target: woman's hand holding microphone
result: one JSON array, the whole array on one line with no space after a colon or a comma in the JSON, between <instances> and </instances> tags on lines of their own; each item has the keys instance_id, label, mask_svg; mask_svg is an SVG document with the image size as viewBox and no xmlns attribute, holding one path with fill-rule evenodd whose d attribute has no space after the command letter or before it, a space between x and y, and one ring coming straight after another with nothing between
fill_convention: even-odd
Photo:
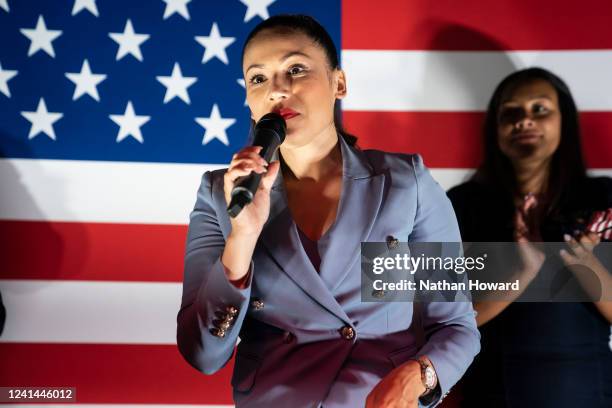
<instances>
[{"instance_id":1,"label":"woman's hand holding microphone","mask_svg":"<svg viewBox=\"0 0 612 408\"><path fill-rule=\"evenodd\" d=\"M227 277L237 287L244 287L248 277L250 263L257 240L269 215L270 207L270 191L280 167L280 161L275 161L269 164L258 154L263 148L259 146L250 146L241 150L233 156L228 169L224 176L224 188L226 203L230 203L232 190L240 178L248 176L252 172L263 174L262 179L251 203L245 206L243 210L235 217L230 218L232 229L228 237L221 261L225 267Z\"/></svg>"},{"instance_id":2,"label":"woman's hand holding microphone","mask_svg":"<svg viewBox=\"0 0 612 408\"><path fill-rule=\"evenodd\" d=\"M280 167L280 162L276 161L268 165L267 161L272 159L276 150L284 141L286 134L286 123L282 116L272 111L260 118L253 130L254 135L253 146L244 148L234 155L227 171L224 176L224 192L232 228L226 242L221 261L225 268L226 276L237 288L245 288L249 278L249 273L252 256L259 236L269 216L270 208L270 191Z\"/></svg>"},{"instance_id":3,"label":"woman's hand holding microphone","mask_svg":"<svg viewBox=\"0 0 612 408\"><path fill-rule=\"evenodd\" d=\"M259 146L251 146L243 149L234 155L227 171L224 177L224 189L226 201L228 205L231 200L231 194L238 178L245 177L254 172L263 175L257 191L251 204L247 205L236 217L230 218L232 225L232 233L237 232L244 235L254 235L258 236L269 215L270 203L270 191L278 172L280 163L277 161L273 162L269 165L258 153L263 149Z\"/></svg>"}]
</instances>

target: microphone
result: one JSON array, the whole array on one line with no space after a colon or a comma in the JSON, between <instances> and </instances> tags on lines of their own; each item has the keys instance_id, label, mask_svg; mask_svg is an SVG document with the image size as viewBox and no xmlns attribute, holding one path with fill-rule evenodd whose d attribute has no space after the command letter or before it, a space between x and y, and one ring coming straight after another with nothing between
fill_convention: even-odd
<instances>
[{"instance_id":1,"label":"microphone","mask_svg":"<svg viewBox=\"0 0 612 408\"><path fill-rule=\"evenodd\" d=\"M282 116L277 113L272 112L263 116L255 126L253 146L261 146L262 148L259 154L269 163L275 151L285 139L286 131L286 123ZM251 203L261 180L262 174L252 172L247 176L239 178L231 193L231 199L227 209L228 214L233 218L237 216L247 204Z\"/></svg>"}]
</instances>

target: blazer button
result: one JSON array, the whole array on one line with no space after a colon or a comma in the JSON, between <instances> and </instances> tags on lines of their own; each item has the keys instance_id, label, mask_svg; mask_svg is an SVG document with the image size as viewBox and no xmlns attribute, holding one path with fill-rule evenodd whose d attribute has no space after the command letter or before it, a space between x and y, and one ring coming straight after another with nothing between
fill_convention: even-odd
<instances>
[{"instance_id":1,"label":"blazer button","mask_svg":"<svg viewBox=\"0 0 612 408\"><path fill-rule=\"evenodd\" d=\"M341 335L344 339L348 340L352 340L355 336L355 332L353 328L350 326L344 326L341 330Z\"/></svg>"},{"instance_id":2,"label":"blazer button","mask_svg":"<svg viewBox=\"0 0 612 408\"><path fill-rule=\"evenodd\" d=\"M225 337L226 331L222 329L216 327L211 329L210 328L210 333L214 336L216 337L221 338Z\"/></svg>"},{"instance_id":3,"label":"blazer button","mask_svg":"<svg viewBox=\"0 0 612 408\"><path fill-rule=\"evenodd\" d=\"M251 301L251 306L256 310L260 310L264 308L264 304L263 300L256 298Z\"/></svg>"},{"instance_id":4,"label":"blazer button","mask_svg":"<svg viewBox=\"0 0 612 408\"><path fill-rule=\"evenodd\" d=\"M218 326L218 323L222 322L226 322L231 324L234 320L235 318L232 316L226 313L220 313L218 317L218 319L214 320L213 323L216 326Z\"/></svg>"},{"instance_id":5,"label":"blazer button","mask_svg":"<svg viewBox=\"0 0 612 408\"><path fill-rule=\"evenodd\" d=\"M384 297L385 295L385 294L384 290L373 290L371 295L375 298L379 298L379 299Z\"/></svg>"},{"instance_id":6,"label":"blazer button","mask_svg":"<svg viewBox=\"0 0 612 408\"><path fill-rule=\"evenodd\" d=\"M399 239L396 238L392 236L387 236L386 239L388 249L397 249L399 246Z\"/></svg>"},{"instance_id":7,"label":"blazer button","mask_svg":"<svg viewBox=\"0 0 612 408\"><path fill-rule=\"evenodd\" d=\"M213 321L214 326L224 331L226 331L230 328L231 324L231 321L229 320L224 320L218 321L220 320L217 320Z\"/></svg>"},{"instance_id":8,"label":"blazer button","mask_svg":"<svg viewBox=\"0 0 612 408\"><path fill-rule=\"evenodd\" d=\"M237 308L235 306L231 306L231 305L225 308L226 313L233 318L233 317L237 316L238 312L239 312Z\"/></svg>"}]
</instances>

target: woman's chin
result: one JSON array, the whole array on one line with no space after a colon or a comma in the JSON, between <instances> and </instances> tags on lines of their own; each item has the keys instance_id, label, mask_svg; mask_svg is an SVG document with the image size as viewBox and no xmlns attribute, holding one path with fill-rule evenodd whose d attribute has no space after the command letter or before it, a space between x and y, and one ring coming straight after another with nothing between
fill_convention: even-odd
<instances>
[{"instance_id":1,"label":"woman's chin","mask_svg":"<svg viewBox=\"0 0 612 408\"><path fill-rule=\"evenodd\" d=\"M300 132L295 127L291 126L287 126L286 131L286 138L291 140L298 139L299 137Z\"/></svg>"},{"instance_id":2,"label":"woman's chin","mask_svg":"<svg viewBox=\"0 0 612 408\"><path fill-rule=\"evenodd\" d=\"M282 145L285 148L293 148L301 146L305 144L304 135L301 131L290 126L288 126L286 131L285 140Z\"/></svg>"},{"instance_id":3,"label":"woman's chin","mask_svg":"<svg viewBox=\"0 0 612 408\"><path fill-rule=\"evenodd\" d=\"M547 155L544 153L539 145L534 143L521 143L513 146L512 156L517 159L529 159L531 158L536 159L540 159Z\"/></svg>"}]
</instances>

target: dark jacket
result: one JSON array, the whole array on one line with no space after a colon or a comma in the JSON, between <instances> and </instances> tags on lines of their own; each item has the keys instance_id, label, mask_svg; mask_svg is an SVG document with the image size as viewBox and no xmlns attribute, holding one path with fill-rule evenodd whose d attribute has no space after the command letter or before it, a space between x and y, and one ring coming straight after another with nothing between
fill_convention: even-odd
<instances>
[{"instance_id":1,"label":"dark jacket","mask_svg":"<svg viewBox=\"0 0 612 408\"><path fill-rule=\"evenodd\" d=\"M612 352L609 345L610 325L592 303L513 303L495 318L481 327L482 349L462 382L464 407L528 408L599 407L612 407ZM471 181L451 189L448 193L457 215L463 242L509 242L513 240L513 220L514 208L511 197L494 187ZM601 177L587 179L574 189L573 194L565 199L558 209L545 218L540 231L543 241L563 242L563 234L572 232L595 211L612 207L612 179Z\"/></svg>"}]
</instances>

